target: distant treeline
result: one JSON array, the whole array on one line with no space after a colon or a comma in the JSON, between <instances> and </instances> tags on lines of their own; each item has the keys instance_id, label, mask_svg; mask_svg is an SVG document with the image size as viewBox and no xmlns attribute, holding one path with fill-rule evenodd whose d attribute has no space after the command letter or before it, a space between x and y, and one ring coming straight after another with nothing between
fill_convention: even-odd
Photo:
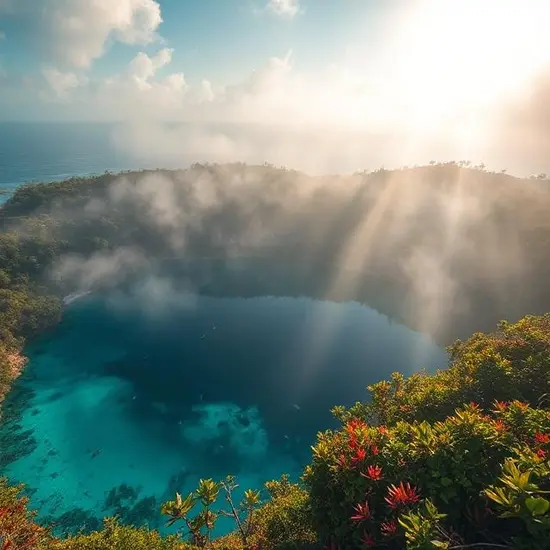
<instances>
[{"instance_id":1,"label":"distant treeline","mask_svg":"<svg viewBox=\"0 0 550 550\"><path fill-rule=\"evenodd\" d=\"M92 284L105 284L131 272L165 270L165 261L208 257L222 260L249 255L265 257L266 278L247 281L247 271L217 283L201 269L193 271L198 289L217 288L216 292L294 293L337 300L356 299L414 327L431 333L444 344L474 331L491 329L500 318L516 319L527 313L541 313L550 309L550 186L546 180L517 178L451 163L391 171L383 170L346 176L310 177L299 172L267 166L227 165L195 165L183 171L146 171L102 175L20 187L1 209L0 285L28 276L51 286L53 268L60 265L60 258L78 255L82 266L73 257L69 269L54 270L61 292L70 292ZM275 268L279 276L273 281L266 276ZM102 267L95 271L98 257Z\"/></svg>"}]
</instances>

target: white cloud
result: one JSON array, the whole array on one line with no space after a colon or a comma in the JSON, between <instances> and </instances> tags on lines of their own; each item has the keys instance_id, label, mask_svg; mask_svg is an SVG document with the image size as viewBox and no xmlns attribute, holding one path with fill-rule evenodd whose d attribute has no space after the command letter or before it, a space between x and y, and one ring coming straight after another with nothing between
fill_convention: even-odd
<instances>
[{"instance_id":1,"label":"white cloud","mask_svg":"<svg viewBox=\"0 0 550 550\"><path fill-rule=\"evenodd\" d=\"M129 64L125 72L102 80L95 80L75 72L64 72L54 67L44 67L42 73L47 85L47 91L42 94L45 99L62 100L66 103L87 105L96 118L101 111L107 119L131 118L143 111L146 116L157 117L161 108L165 112L176 112L184 100L188 87L183 73L172 73L163 78L156 78L158 71L171 63L172 50L166 48L151 56L143 52L138 53Z\"/></svg>"},{"instance_id":2,"label":"white cloud","mask_svg":"<svg viewBox=\"0 0 550 550\"><path fill-rule=\"evenodd\" d=\"M156 1L152 0L96 0L92 2L85 0L47 0L52 5L47 17L56 53L68 63L77 67L88 67L93 60L102 56L109 40L116 40L128 44L146 44L157 40L156 32L162 21L160 6Z\"/></svg>"},{"instance_id":3,"label":"white cloud","mask_svg":"<svg viewBox=\"0 0 550 550\"><path fill-rule=\"evenodd\" d=\"M47 54L53 56L51 60L57 64L63 63L76 68L88 68L95 59L101 58L111 41L116 41L131 45L138 44L142 45L151 43L159 39L157 32L162 20L160 4L155 0L42 0L38 7L36 0L18 0L14 2L0 0L0 11L14 12L34 23L34 31L41 36Z\"/></svg>"},{"instance_id":4,"label":"white cloud","mask_svg":"<svg viewBox=\"0 0 550 550\"><path fill-rule=\"evenodd\" d=\"M204 79L202 80L199 92L199 103L206 102L211 102L215 99L215 95L210 81Z\"/></svg>"},{"instance_id":5,"label":"white cloud","mask_svg":"<svg viewBox=\"0 0 550 550\"><path fill-rule=\"evenodd\" d=\"M269 0L267 5L267 9L271 12L279 16L293 18L299 13L300 9L299 0Z\"/></svg>"},{"instance_id":6,"label":"white cloud","mask_svg":"<svg viewBox=\"0 0 550 550\"><path fill-rule=\"evenodd\" d=\"M129 73L131 78L137 83L140 88L149 85L149 80L154 76L157 71L171 63L173 51L174 50L166 48L161 50L155 55L151 57L144 52L140 52L131 62L129 66Z\"/></svg>"},{"instance_id":7,"label":"white cloud","mask_svg":"<svg viewBox=\"0 0 550 550\"><path fill-rule=\"evenodd\" d=\"M51 91L53 91L55 100L68 100L70 97L73 91L80 87L86 86L88 82L87 78L71 72L63 72L54 67L42 67L42 75L46 81Z\"/></svg>"},{"instance_id":8,"label":"white cloud","mask_svg":"<svg viewBox=\"0 0 550 550\"><path fill-rule=\"evenodd\" d=\"M183 101L188 87L183 73L172 73L161 79L156 78L157 72L171 63L173 50L167 48L160 50L155 56L150 56L143 52L138 53L129 65L126 74L117 76L103 83L98 89L99 98L107 106L111 99L116 98L129 106L129 110L122 109L122 113L135 113L136 104L152 107L162 107L172 110Z\"/></svg>"}]
</instances>

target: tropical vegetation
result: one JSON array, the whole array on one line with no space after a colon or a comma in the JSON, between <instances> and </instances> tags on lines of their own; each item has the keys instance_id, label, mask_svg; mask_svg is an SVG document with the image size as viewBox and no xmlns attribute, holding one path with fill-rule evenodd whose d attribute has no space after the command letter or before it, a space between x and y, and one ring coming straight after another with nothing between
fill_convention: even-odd
<instances>
[{"instance_id":1,"label":"tropical vegetation","mask_svg":"<svg viewBox=\"0 0 550 550\"><path fill-rule=\"evenodd\" d=\"M550 314L525 316L516 322L501 322L493 332L478 332L449 346L449 366L433 374L419 373L407 377L398 373L369 387L365 401L346 408L337 405L333 411L341 427L319 433L309 463L297 484L284 477L267 483L262 491L247 489L242 503L234 500L237 479L201 480L196 490L187 495L177 494L159 510L169 524L179 527L178 534L166 538L145 527L125 525L117 518L106 519L102 529L61 539L54 536L48 526L38 524L21 487L12 487L6 479L0 482L0 550L144 550L209 549L260 550L327 548L331 550L366 548L425 550L494 549L549 550L550 544ZM69 209L89 207L90 201L105 196L114 176L108 174L95 179L71 180L53 185L32 185L21 188L1 211L0 258L0 395L4 395L24 367L23 346L28 339L54 326L61 319L61 297L72 282L51 277L59 258L74 254L83 257L139 242L146 248L169 250L159 227L145 226L142 215L119 204L112 212L99 208L90 218L64 215ZM221 516L232 518L235 528L229 535L216 539L212 533ZM197 229L190 250L198 250L199 243L217 246ZM542 276L547 256L532 267ZM541 298L547 290L532 291ZM540 246L530 241L528 250ZM542 225L536 230L545 235Z\"/></svg>"}]
</instances>

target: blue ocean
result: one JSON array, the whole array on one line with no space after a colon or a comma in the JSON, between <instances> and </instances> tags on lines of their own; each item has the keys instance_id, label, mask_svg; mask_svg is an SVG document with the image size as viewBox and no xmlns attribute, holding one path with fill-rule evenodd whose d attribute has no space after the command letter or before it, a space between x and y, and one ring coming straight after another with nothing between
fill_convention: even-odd
<instances>
[{"instance_id":1,"label":"blue ocean","mask_svg":"<svg viewBox=\"0 0 550 550\"><path fill-rule=\"evenodd\" d=\"M85 175L109 171L118 171L130 168L131 160L121 155L112 145L111 138L114 125L68 123L64 124L48 123L0 123L0 200L6 200L8 193L25 182L57 180L76 175Z\"/></svg>"},{"instance_id":2,"label":"blue ocean","mask_svg":"<svg viewBox=\"0 0 550 550\"><path fill-rule=\"evenodd\" d=\"M162 501L193 489L201 477L220 479L229 474L237 476L241 489L262 487L264 482L287 473L296 481L310 458L310 447L317 431L335 425L329 410L336 405L349 405L366 397L366 386L399 371L409 374L422 368L432 370L446 365L447 354L428 337L395 322L365 304L321 301L304 296L269 295L246 298L230 295L208 296L176 291L158 307L152 309L130 294L112 291L83 296L67 305L61 325L27 345L29 365L9 396L0 433L0 474L25 484L33 508L42 522L52 525L59 534L98 528L105 516L116 514L126 523L165 529L159 510ZM118 154L111 144L109 126L0 124L0 186L7 193L26 181L59 179L67 176L145 167L148 159L128 159ZM220 522L217 534L230 530L231 524ZM252 260L241 265L253 274L256 265Z\"/></svg>"}]
</instances>

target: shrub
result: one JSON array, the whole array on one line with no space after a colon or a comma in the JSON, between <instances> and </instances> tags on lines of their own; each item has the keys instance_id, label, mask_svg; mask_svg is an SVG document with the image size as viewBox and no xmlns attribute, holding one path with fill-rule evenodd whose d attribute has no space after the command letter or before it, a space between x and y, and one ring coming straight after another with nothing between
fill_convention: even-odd
<instances>
[{"instance_id":1,"label":"shrub","mask_svg":"<svg viewBox=\"0 0 550 550\"><path fill-rule=\"evenodd\" d=\"M236 534L240 537L242 546L246 550L256 547L252 541L257 530L255 512L259 503L260 493L250 489L245 491L244 498L240 504L234 502L233 492L238 486L233 476L228 476L224 481L217 483L210 479L201 479L196 490L183 497L177 492L175 500L164 503L161 510L163 514L169 516L168 525L172 525L178 522L183 523L187 529L186 533L192 544L201 548L212 548L211 534L220 515L230 516L235 522L236 528ZM215 510L214 508L221 490L224 494L229 510ZM200 510L192 515L195 505L200 504Z\"/></svg>"},{"instance_id":2,"label":"shrub","mask_svg":"<svg viewBox=\"0 0 550 550\"><path fill-rule=\"evenodd\" d=\"M49 545L47 550L193 550L193 547L183 543L179 538L174 536L162 537L158 532L149 530L145 528L138 528L120 525L115 518L106 519L102 530L86 535L73 536L63 540L57 540Z\"/></svg>"},{"instance_id":3,"label":"shrub","mask_svg":"<svg viewBox=\"0 0 550 550\"><path fill-rule=\"evenodd\" d=\"M3 477L0 481L0 550L38 550L46 547L46 543L51 539L48 531L34 523L34 514L28 511L26 506L27 502L26 498L19 496L22 490L21 486L16 487L8 486L7 481Z\"/></svg>"},{"instance_id":4,"label":"shrub","mask_svg":"<svg viewBox=\"0 0 550 550\"><path fill-rule=\"evenodd\" d=\"M504 533L509 540L522 532L513 521L497 518L488 505L484 491L498 480L502 465L509 456L521 460L526 467L537 468L545 459L550 447L550 412L534 409L522 402L502 403L496 402L493 410L485 411L475 404L466 405L444 420L433 422L398 422L392 426L369 426L361 419L352 419L340 430L321 433L313 450L313 462L306 469L304 478L310 491L312 512L314 524L322 539L345 544L402 548L408 539L410 548L416 548L411 540L415 526L441 523L439 544L443 545L453 542L490 542Z\"/></svg>"},{"instance_id":5,"label":"shrub","mask_svg":"<svg viewBox=\"0 0 550 550\"><path fill-rule=\"evenodd\" d=\"M521 523L516 523L516 531L512 539L514 548L528 550L544 550L548 548L550 539L550 502L548 498L550 486L550 462L520 466L518 460L508 459L502 469L502 474L497 484L485 490L485 495L493 502L500 513L499 517L505 519L519 519Z\"/></svg>"},{"instance_id":6,"label":"shrub","mask_svg":"<svg viewBox=\"0 0 550 550\"><path fill-rule=\"evenodd\" d=\"M260 545L263 550L299 550L317 547L317 537L311 521L311 511L309 495L305 489L297 484L290 483L286 475L279 480L266 483L266 488L269 494L270 498L257 512L256 520Z\"/></svg>"}]
</instances>

